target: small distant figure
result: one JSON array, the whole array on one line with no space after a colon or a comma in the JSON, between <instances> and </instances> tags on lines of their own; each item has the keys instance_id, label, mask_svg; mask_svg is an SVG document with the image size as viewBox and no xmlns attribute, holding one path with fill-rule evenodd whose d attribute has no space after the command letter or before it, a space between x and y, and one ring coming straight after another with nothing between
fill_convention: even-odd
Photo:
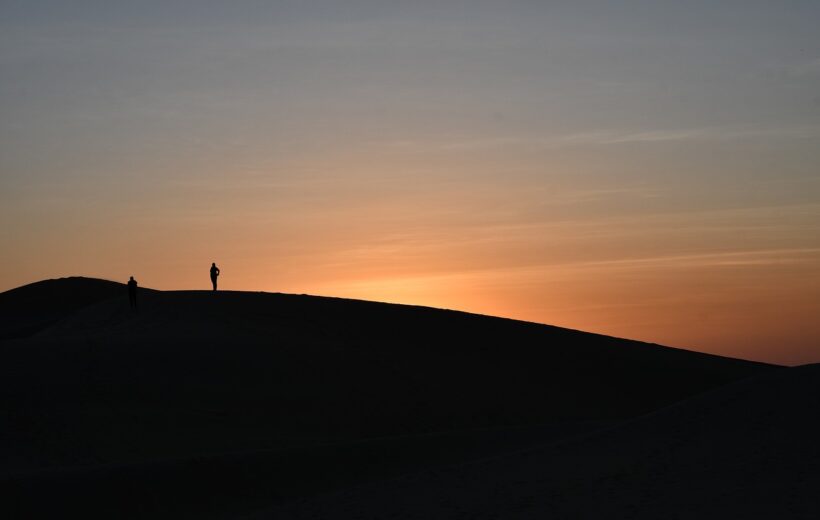
<instances>
[{"instance_id":1,"label":"small distant figure","mask_svg":"<svg viewBox=\"0 0 820 520\"><path fill-rule=\"evenodd\" d=\"M129 298L130 306L133 310L137 308L137 288L138 284L132 275L127 283Z\"/></svg>"},{"instance_id":2,"label":"small distant figure","mask_svg":"<svg viewBox=\"0 0 820 520\"><path fill-rule=\"evenodd\" d=\"M212 265L210 269L210 278L212 282L213 287L213 291L217 291L217 277L219 276L220 272L219 268L214 264L216 263L212 263Z\"/></svg>"}]
</instances>

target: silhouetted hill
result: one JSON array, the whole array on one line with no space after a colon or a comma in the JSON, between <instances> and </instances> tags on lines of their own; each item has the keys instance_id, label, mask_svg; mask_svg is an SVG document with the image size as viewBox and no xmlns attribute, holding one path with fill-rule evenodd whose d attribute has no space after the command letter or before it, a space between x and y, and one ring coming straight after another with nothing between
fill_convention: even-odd
<instances>
[{"instance_id":1,"label":"silhouetted hill","mask_svg":"<svg viewBox=\"0 0 820 520\"><path fill-rule=\"evenodd\" d=\"M130 310L124 285L96 280L71 278L41 282L0 294L0 304L34 327L16 332L0 343L0 471L14 490L49 489L51 512L73 504L87 516L90 497L99 516L149 516L196 513L199 517L223 515L433 466L461 462L574 435L643 414L737 380L782 368L537 324L430 308L288 294L196 291L139 291L139 313ZM152 497L147 509L122 510L122 502L134 500L135 489Z\"/></svg>"},{"instance_id":2,"label":"silhouetted hill","mask_svg":"<svg viewBox=\"0 0 820 520\"><path fill-rule=\"evenodd\" d=\"M60 279L40 281L0 293L0 339L6 339L29 336L51 325L81 308L94 303L122 295L125 290L124 284L103 280L79 277L72 277Z\"/></svg>"}]
</instances>

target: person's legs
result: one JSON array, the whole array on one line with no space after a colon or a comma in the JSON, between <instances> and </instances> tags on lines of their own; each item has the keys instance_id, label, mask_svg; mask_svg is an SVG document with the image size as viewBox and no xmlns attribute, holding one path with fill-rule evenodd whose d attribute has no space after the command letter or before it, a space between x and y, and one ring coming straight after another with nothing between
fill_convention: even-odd
<instances>
[{"instance_id":1,"label":"person's legs","mask_svg":"<svg viewBox=\"0 0 820 520\"><path fill-rule=\"evenodd\" d=\"M217 289L217 278L215 277L211 277L211 279L213 286L213 291L216 291Z\"/></svg>"}]
</instances>

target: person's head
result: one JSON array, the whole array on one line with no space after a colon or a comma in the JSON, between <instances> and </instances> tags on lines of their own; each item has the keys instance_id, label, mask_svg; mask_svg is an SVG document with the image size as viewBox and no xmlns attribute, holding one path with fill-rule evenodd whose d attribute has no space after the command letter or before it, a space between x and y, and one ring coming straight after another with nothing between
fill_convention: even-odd
<instances>
[{"instance_id":1,"label":"person's head","mask_svg":"<svg viewBox=\"0 0 820 520\"><path fill-rule=\"evenodd\" d=\"M215 267L215 262L213 262L212 265L212 267Z\"/></svg>"},{"instance_id":2,"label":"person's head","mask_svg":"<svg viewBox=\"0 0 820 520\"><path fill-rule=\"evenodd\" d=\"M134 279L134 278L132 275L129 280L129 281L133 281Z\"/></svg>"}]
</instances>

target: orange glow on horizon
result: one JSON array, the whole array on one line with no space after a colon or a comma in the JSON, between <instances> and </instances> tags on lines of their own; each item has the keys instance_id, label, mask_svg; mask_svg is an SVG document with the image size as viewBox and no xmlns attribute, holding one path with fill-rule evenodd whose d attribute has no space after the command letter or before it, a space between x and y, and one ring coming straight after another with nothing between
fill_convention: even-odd
<instances>
[{"instance_id":1,"label":"orange glow on horizon","mask_svg":"<svg viewBox=\"0 0 820 520\"><path fill-rule=\"evenodd\" d=\"M799 229L815 226L820 210L812 205L691 211L661 211L633 215L629 207L638 200L653 202L644 191L607 193L568 191L563 197L591 208L586 215L567 219L560 191L525 222L519 214L529 206L536 208L543 191L524 185L498 195L489 184L464 192L461 183L442 184L383 201L383 186L371 197L350 189L349 199L331 184L308 183L275 190L308 190L309 197L327 201L307 213L268 215L263 211L266 191L250 185L210 210L184 218L168 214L170 206L154 215L113 215L117 233L110 235L110 222L86 220L87 226L68 241L45 235L17 253L30 258L3 289L44 278L83 275L124 281L133 274L142 286L166 290L207 288L210 262L221 268L220 289L301 293L430 306L526 320L736 357L788 364L816 361L820 328L813 316L820 315L820 248L806 246ZM51 259L62 257L58 271ZM774 212L783 224L771 223Z\"/></svg>"}]
</instances>

